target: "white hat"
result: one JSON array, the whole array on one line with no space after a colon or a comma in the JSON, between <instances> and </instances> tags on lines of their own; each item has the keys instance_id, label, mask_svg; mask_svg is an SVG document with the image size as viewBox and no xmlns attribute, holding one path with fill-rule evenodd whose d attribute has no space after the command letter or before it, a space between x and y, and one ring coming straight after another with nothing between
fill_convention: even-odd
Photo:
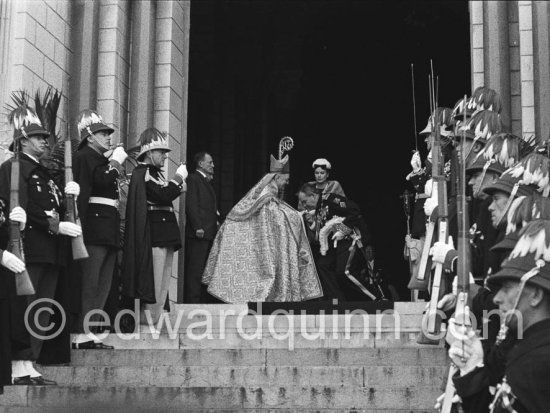
<instances>
[{"instance_id":1,"label":"white hat","mask_svg":"<svg viewBox=\"0 0 550 413\"><path fill-rule=\"evenodd\" d=\"M319 158L314 161L312 165L312 168L323 167L328 170L332 169L331 168L331 165L329 161L323 158Z\"/></svg>"}]
</instances>

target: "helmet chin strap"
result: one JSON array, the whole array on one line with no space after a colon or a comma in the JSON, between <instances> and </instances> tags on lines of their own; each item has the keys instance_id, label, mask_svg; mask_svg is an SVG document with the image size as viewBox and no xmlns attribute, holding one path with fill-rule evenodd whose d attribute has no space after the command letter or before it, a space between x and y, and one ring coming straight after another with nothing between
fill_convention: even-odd
<instances>
[{"instance_id":1,"label":"helmet chin strap","mask_svg":"<svg viewBox=\"0 0 550 413\"><path fill-rule=\"evenodd\" d=\"M102 148L106 151L107 151L111 148L110 147L105 145L93 134L90 136L94 138L94 142L96 142L98 146Z\"/></svg>"},{"instance_id":2,"label":"helmet chin strap","mask_svg":"<svg viewBox=\"0 0 550 413\"><path fill-rule=\"evenodd\" d=\"M29 138L31 137L26 137L28 144L29 142L29 147L33 149L36 153L40 153L41 156L44 152L45 151L41 149Z\"/></svg>"}]
</instances>

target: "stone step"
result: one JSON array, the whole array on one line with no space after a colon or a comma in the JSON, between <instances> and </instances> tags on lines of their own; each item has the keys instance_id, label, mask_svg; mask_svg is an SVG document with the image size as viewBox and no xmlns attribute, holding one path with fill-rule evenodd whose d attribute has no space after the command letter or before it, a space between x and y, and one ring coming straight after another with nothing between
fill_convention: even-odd
<instances>
[{"instance_id":1,"label":"stone step","mask_svg":"<svg viewBox=\"0 0 550 413\"><path fill-rule=\"evenodd\" d=\"M232 332L203 331L205 332L188 335L183 333L143 333L127 334L109 334L104 337L104 343L112 345L117 349L156 349L160 350L173 349L193 349L197 348L220 349L286 348L290 349L301 348L355 348L412 347L416 348L433 347L432 345L420 345L416 343L419 331L387 331L372 333L361 331L323 333L301 332L303 331L271 332L261 331L240 333Z\"/></svg>"},{"instance_id":2,"label":"stone step","mask_svg":"<svg viewBox=\"0 0 550 413\"><path fill-rule=\"evenodd\" d=\"M307 349L269 349L265 348L247 349L188 349L159 351L155 349L139 350L73 350L71 356L71 366L105 366L109 367L130 366L134 367L163 366L219 366L234 367L257 366L366 366L443 366L448 364L448 359L445 347L431 347L415 348L411 347L398 349L386 348L366 349L362 348L330 349L319 348Z\"/></svg>"},{"instance_id":3,"label":"stone step","mask_svg":"<svg viewBox=\"0 0 550 413\"><path fill-rule=\"evenodd\" d=\"M140 411L187 411L193 409L216 409L220 407L231 410L254 409L290 409L301 411L305 409L338 409L353 410L357 409L380 410L433 411L434 400L441 394L441 385L434 386L430 388L396 387L309 386L260 387L242 387L238 388L218 387L131 387L124 386L110 387L80 386L6 386L4 395L0 397L0 406L32 408L43 413L46 409L61 408L82 413L83 409L123 412Z\"/></svg>"},{"instance_id":4,"label":"stone step","mask_svg":"<svg viewBox=\"0 0 550 413\"><path fill-rule=\"evenodd\" d=\"M312 315L308 314L296 315L233 315L224 316L196 313L191 314L172 312L170 314L166 313L161 321L154 323L149 319L136 318L136 323L143 323L139 327L141 332L151 332L149 325L167 332L176 332L199 333L206 330L234 332L238 331L249 332L259 330L280 332L288 330L314 332L323 331L327 332L338 331L391 331L398 329L405 331L420 331L422 318L422 314L406 314L386 312L382 314Z\"/></svg>"},{"instance_id":5,"label":"stone step","mask_svg":"<svg viewBox=\"0 0 550 413\"><path fill-rule=\"evenodd\" d=\"M277 409L279 408L251 409L244 408L236 409L183 409L180 407L163 408L162 413L198 413L292 413L296 413L296 409ZM412 409L407 409L307 409L300 409L300 413L398 413L436 413L435 409ZM137 411L141 413L159 413L159 408L141 408L137 410L133 407L127 409L123 406L116 406L116 413L133 413ZM36 408L19 406L11 407L8 406L3 408L2 413L37 413ZM38 411L41 413L57 413L74 412L71 406L60 406L51 408L43 407ZM88 408L79 408L78 413L114 413L113 409L109 407L92 407Z\"/></svg>"},{"instance_id":6,"label":"stone step","mask_svg":"<svg viewBox=\"0 0 550 413\"><path fill-rule=\"evenodd\" d=\"M130 386L141 387L146 386L169 387L232 387L236 388L260 386L264 388L270 388L290 386L333 386L366 387L372 386L399 387L411 386L416 389L433 386L444 381L448 368L447 366L390 366L346 367L276 366L263 367L257 366L235 367L211 366L191 366L176 365L172 366L148 366L136 367L132 366L110 367L105 366L43 367L40 372L50 379L55 380L59 385L70 386Z\"/></svg>"}]
</instances>

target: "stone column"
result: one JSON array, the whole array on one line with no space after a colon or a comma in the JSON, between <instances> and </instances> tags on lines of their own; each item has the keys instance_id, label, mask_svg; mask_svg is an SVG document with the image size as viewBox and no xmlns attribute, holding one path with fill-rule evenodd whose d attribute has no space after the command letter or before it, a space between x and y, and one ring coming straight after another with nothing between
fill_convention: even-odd
<instances>
[{"instance_id":1,"label":"stone column","mask_svg":"<svg viewBox=\"0 0 550 413\"><path fill-rule=\"evenodd\" d=\"M168 177L172 175L181 161L185 161L186 153L188 66L189 44L190 1L158 1L156 13L155 68L153 102L154 100L153 126L168 133L171 150L167 168ZM175 301L176 297L181 303L183 291L182 287L183 277L178 282L178 277L172 277L170 285L169 294L171 301ZM183 270L183 248L174 262L174 274L181 274ZM178 210L180 226L183 232L185 219L184 210L184 201L180 200Z\"/></svg>"},{"instance_id":2,"label":"stone column","mask_svg":"<svg viewBox=\"0 0 550 413\"><path fill-rule=\"evenodd\" d=\"M533 65L534 61L533 50L533 10L532 1L518 1L519 30L520 34L520 53L521 81L522 135L531 135L535 134L534 72Z\"/></svg>"},{"instance_id":3,"label":"stone column","mask_svg":"<svg viewBox=\"0 0 550 413\"><path fill-rule=\"evenodd\" d=\"M114 135L114 142L126 142L128 110L128 88L129 60L128 56L129 46L128 25L129 2L120 0L106 0L99 3L99 11L98 67L97 72L97 109L107 123L113 125L116 131Z\"/></svg>"},{"instance_id":4,"label":"stone column","mask_svg":"<svg viewBox=\"0 0 550 413\"><path fill-rule=\"evenodd\" d=\"M500 95L505 97L510 95L510 70L508 30L508 6L506 2L496 1L488 1L483 3L484 25L484 72L484 85L494 89L498 91ZM510 100L506 98L502 100L502 106L501 117L504 125L510 128L511 122L511 111Z\"/></svg>"},{"instance_id":5,"label":"stone column","mask_svg":"<svg viewBox=\"0 0 550 413\"><path fill-rule=\"evenodd\" d=\"M470 9L471 41L471 56L472 86L472 92L478 87L484 85L484 22L483 16L484 2L478 1L470 1L469 5Z\"/></svg>"},{"instance_id":6,"label":"stone column","mask_svg":"<svg viewBox=\"0 0 550 413\"><path fill-rule=\"evenodd\" d=\"M550 4L546 1L535 1L533 4L533 36L534 58L534 77L535 85L534 92L535 114L535 129L538 137L543 140L550 138L550 49L549 45L550 35L549 27L550 23Z\"/></svg>"},{"instance_id":7,"label":"stone column","mask_svg":"<svg viewBox=\"0 0 550 413\"><path fill-rule=\"evenodd\" d=\"M130 102L129 119L129 131L127 143L129 148L135 147L138 143L139 136L143 130L153 125L153 98L155 67L154 57L155 53L155 22L156 6L155 2L143 0L134 3L132 11L132 37Z\"/></svg>"}]
</instances>

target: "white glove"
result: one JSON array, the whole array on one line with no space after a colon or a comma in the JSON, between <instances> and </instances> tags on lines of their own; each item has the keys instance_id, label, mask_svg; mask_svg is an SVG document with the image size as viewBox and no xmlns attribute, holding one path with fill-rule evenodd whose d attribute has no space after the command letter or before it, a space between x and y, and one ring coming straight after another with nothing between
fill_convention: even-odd
<instances>
[{"instance_id":1,"label":"white glove","mask_svg":"<svg viewBox=\"0 0 550 413\"><path fill-rule=\"evenodd\" d=\"M59 234L66 235L73 238L81 235L82 234L82 230L80 226L71 222L66 221L62 221L60 222L59 223Z\"/></svg>"},{"instance_id":2,"label":"white glove","mask_svg":"<svg viewBox=\"0 0 550 413\"><path fill-rule=\"evenodd\" d=\"M434 243L430 250L430 254L434 262L438 263L443 264L448 252L455 249L453 241L452 236L449 236L448 243L443 243L445 242L438 241Z\"/></svg>"},{"instance_id":3,"label":"white glove","mask_svg":"<svg viewBox=\"0 0 550 413\"><path fill-rule=\"evenodd\" d=\"M418 151L414 151L410 163L412 167L414 173L416 173L420 171L421 167L421 162L420 155Z\"/></svg>"},{"instance_id":4,"label":"white glove","mask_svg":"<svg viewBox=\"0 0 550 413\"><path fill-rule=\"evenodd\" d=\"M65 195L73 195L75 198L79 196L80 191L80 187L79 184L74 181L71 181L66 184L64 192L65 192Z\"/></svg>"},{"instance_id":5,"label":"white glove","mask_svg":"<svg viewBox=\"0 0 550 413\"><path fill-rule=\"evenodd\" d=\"M422 248L422 242L421 240L412 238L409 234L405 236L405 241L411 261L417 261L420 255L420 252Z\"/></svg>"},{"instance_id":6,"label":"white glove","mask_svg":"<svg viewBox=\"0 0 550 413\"><path fill-rule=\"evenodd\" d=\"M427 156L427 159L431 164L432 160L432 150L430 150Z\"/></svg>"},{"instance_id":7,"label":"white glove","mask_svg":"<svg viewBox=\"0 0 550 413\"><path fill-rule=\"evenodd\" d=\"M438 205L437 198L427 198L423 206L424 211L427 217L430 217L433 211Z\"/></svg>"},{"instance_id":8,"label":"white glove","mask_svg":"<svg viewBox=\"0 0 550 413\"><path fill-rule=\"evenodd\" d=\"M20 230L24 230L27 218L25 210L21 207L18 206L13 208L9 215L9 219L10 221L19 222L20 226Z\"/></svg>"},{"instance_id":9,"label":"white glove","mask_svg":"<svg viewBox=\"0 0 550 413\"><path fill-rule=\"evenodd\" d=\"M424 193L428 196L429 196L433 197L437 199L437 187L438 186L434 185L433 179L429 178L431 179L427 180L424 186Z\"/></svg>"},{"instance_id":10,"label":"white glove","mask_svg":"<svg viewBox=\"0 0 550 413\"><path fill-rule=\"evenodd\" d=\"M23 272L25 269L25 263L9 251L3 251L1 261L1 265L5 267L9 270L17 274Z\"/></svg>"},{"instance_id":11,"label":"white glove","mask_svg":"<svg viewBox=\"0 0 550 413\"><path fill-rule=\"evenodd\" d=\"M337 243L338 241L342 240L345 236L345 235L342 231L338 230L339 231L336 231L332 237L332 240L334 240L334 246L336 249Z\"/></svg>"},{"instance_id":12,"label":"white glove","mask_svg":"<svg viewBox=\"0 0 550 413\"><path fill-rule=\"evenodd\" d=\"M178 175L185 181L188 175L188 172L185 164L181 164L176 170L176 175Z\"/></svg>"},{"instance_id":13,"label":"white glove","mask_svg":"<svg viewBox=\"0 0 550 413\"><path fill-rule=\"evenodd\" d=\"M110 158L112 160L118 161L117 162L122 165L128 156L123 147L121 146L117 146L113 151Z\"/></svg>"},{"instance_id":14,"label":"white glove","mask_svg":"<svg viewBox=\"0 0 550 413\"><path fill-rule=\"evenodd\" d=\"M465 332L463 327L457 327L454 320L450 318L449 323L454 325L449 328L453 328L456 336L449 349L448 353L453 362L460 370L461 377L478 367L483 365L483 358L484 354L480 339L472 330Z\"/></svg>"},{"instance_id":15,"label":"white glove","mask_svg":"<svg viewBox=\"0 0 550 413\"><path fill-rule=\"evenodd\" d=\"M439 410L441 409L443 401L444 401L446 393L442 393L436 400L436 404L434 405L434 409ZM462 402L462 400L459 395L455 393L452 398L451 400L453 404Z\"/></svg>"}]
</instances>

